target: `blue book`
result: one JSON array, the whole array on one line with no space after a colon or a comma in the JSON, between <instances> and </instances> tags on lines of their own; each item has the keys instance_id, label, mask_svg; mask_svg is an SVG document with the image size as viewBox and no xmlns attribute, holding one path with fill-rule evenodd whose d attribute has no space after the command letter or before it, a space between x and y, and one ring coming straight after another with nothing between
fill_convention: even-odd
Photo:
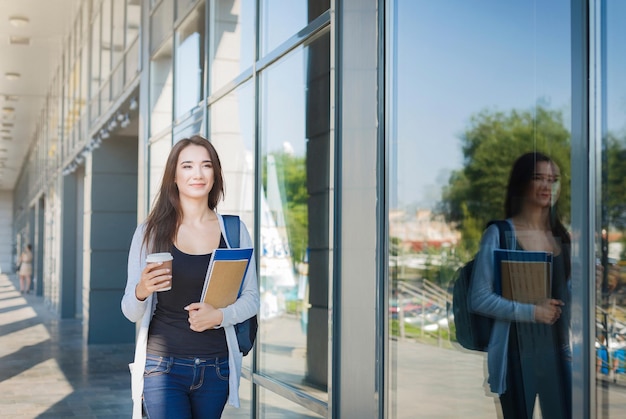
<instances>
[{"instance_id":1,"label":"blue book","mask_svg":"<svg viewBox=\"0 0 626 419\"><path fill-rule=\"evenodd\" d=\"M508 300L534 304L551 297L552 260L553 256L551 252L496 249L494 253L494 291Z\"/></svg>"},{"instance_id":2,"label":"blue book","mask_svg":"<svg viewBox=\"0 0 626 419\"><path fill-rule=\"evenodd\" d=\"M207 271L200 301L208 303L217 308L223 308L235 302L242 287L253 253L253 248L218 248L212 254Z\"/></svg>"}]
</instances>

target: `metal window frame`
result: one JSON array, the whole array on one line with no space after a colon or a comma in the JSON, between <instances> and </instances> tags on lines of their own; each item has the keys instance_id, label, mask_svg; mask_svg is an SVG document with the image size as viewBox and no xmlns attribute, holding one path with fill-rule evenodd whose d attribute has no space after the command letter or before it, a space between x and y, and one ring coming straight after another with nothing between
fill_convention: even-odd
<instances>
[{"instance_id":1,"label":"metal window frame","mask_svg":"<svg viewBox=\"0 0 626 419\"><path fill-rule=\"evenodd\" d=\"M572 214L572 302L572 394L574 418L594 418L596 405L595 370L594 332L595 324L595 281L587 280L595 277L595 247L594 242L596 211L596 183L597 175L596 152L593 145L597 144L598 116L602 111L597 94L597 84L600 80L598 40L599 28L598 24L599 0L571 0L572 103L571 152L571 183L580 187L572 188L571 200Z\"/></svg>"}]
</instances>

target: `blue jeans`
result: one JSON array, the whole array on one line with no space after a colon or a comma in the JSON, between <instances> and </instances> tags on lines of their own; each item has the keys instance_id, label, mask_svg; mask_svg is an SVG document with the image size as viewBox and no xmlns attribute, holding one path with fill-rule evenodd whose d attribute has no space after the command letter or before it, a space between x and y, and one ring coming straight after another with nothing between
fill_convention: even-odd
<instances>
[{"instance_id":1,"label":"blue jeans","mask_svg":"<svg viewBox=\"0 0 626 419\"><path fill-rule=\"evenodd\" d=\"M228 398L229 392L229 369L228 358L221 358L201 359L165 357L148 354L144 374L144 388L143 392L145 412L150 419L220 418Z\"/></svg>"}]
</instances>

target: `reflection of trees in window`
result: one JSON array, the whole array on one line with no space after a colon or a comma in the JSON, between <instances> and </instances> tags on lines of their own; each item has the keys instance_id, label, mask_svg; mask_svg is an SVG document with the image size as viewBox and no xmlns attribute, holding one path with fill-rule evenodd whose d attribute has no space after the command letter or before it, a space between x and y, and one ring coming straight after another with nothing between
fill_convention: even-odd
<instances>
[{"instance_id":1,"label":"reflection of trees in window","mask_svg":"<svg viewBox=\"0 0 626 419\"><path fill-rule=\"evenodd\" d=\"M286 227L291 254L294 262L303 261L308 243L308 193L306 187L306 174L305 157L295 156L290 153L282 152L272 154L275 163L278 180L278 185L280 189L280 195L284 198L285 206L283 209L285 217ZM267 166L263 165L263 184L267 186Z\"/></svg>"},{"instance_id":2,"label":"reflection of trees in window","mask_svg":"<svg viewBox=\"0 0 626 419\"><path fill-rule=\"evenodd\" d=\"M608 168L607 181L607 195L604 199L609 218L609 226L614 228L622 232L626 229L626 137L618 138L615 134L609 133L606 139L607 164Z\"/></svg>"},{"instance_id":3,"label":"reflection of trees in window","mask_svg":"<svg viewBox=\"0 0 626 419\"><path fill-rule=\"evenodd\" d=\"M563 122L562 112L539 106L527 111L512 110L508 113L501 112L483 111L471 117L469 126L461 136L464 159L464 166L451 174L449 183L444 189L439 209L445 215L447 220L456 224L462 233L461 242L457 254L461 257L465 257L476 252L482 231L489 220L504 218L504 202L509 173L516 158L526 152L535 150L543 152L548 155L559 165L561 172L561 194L559 200L559 209L564 220L569 220L570 190L570 134Z\"/></svg>"}]
</instances>

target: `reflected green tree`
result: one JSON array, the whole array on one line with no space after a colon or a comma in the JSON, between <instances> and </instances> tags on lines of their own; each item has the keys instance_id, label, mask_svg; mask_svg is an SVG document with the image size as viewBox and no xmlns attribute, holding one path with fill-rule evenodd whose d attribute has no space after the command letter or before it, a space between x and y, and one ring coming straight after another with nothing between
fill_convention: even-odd
<instances>
[{"instance_id":1,"label":"reflected green tree","mask_svg":"<svg viewBox=\"0 0 626 419\"><path fill-rule=\"evenodd\" d=\"M297 156L290 153L282 152L271 153L275 163L278 180L278 184L283 202L283 210L285 217L291 254L293 258L294 262L303 261L308 243L308 194L306 182L307 178L305 157ZM263 184L267 186L267 176L266 167L264 164L263 169Z\"/></svg>"},{"instance_id":2,"label":"reflected green tree","mask_svg":"<svg viewBox=\"0 0 626 419\"><path fill-rule=\"evenodd\" d=\"M463 260L467 260L477 251L481 234L488 220L504 218L504 203L509 173L516 158L529 151L540 151L550 156L561 167L562 187L559 203L561 215L565 221L569 220L570 180L570 134L563 121L562 112L538 106L528 111L513 110L507 113L486 110L472 116L468 127L461 136L464 163L462 168L452 173L448 184L444 189L439 209L446 217L447 221L456 224L462 233L462 240L456 254Z\"/></svg>"},{"instance_id":3,"label":"reflected green tree","mask_svg":"<svg viewBox=\"0 0 626 419\"><path fill-rule=\"evenodd\" d=\"M622 243L625 244L624 248L626 249L626 242L623 235L626 230L626 137L620 138L614 134L609 133L606 138L607 167L608 169L607 174L606 197L603 197L603 201L606 206L608 218L608 223L610 227L622 233ZM626 250L624 250L621 255L622 259L626 259Z\"/></svg>"}]
</instances>

